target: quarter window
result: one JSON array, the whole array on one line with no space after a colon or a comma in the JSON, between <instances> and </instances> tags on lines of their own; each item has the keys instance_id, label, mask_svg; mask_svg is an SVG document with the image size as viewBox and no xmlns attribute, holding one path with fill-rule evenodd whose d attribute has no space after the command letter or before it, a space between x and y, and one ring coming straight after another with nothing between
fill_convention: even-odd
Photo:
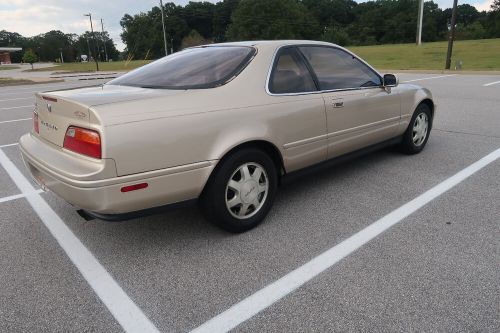
<instances>
[{"instance_id":1,"label":"quarter window","mask_svg":"<svg viewBox=\"0 0 500 333\"><path fill-rule=\"evenodd\" d=\"M293 48L283 48L280 52L274 65L274 67L271 75L269 89L271 93L276 93L280 94L287 93L297 93L315 91L317 90L311 74L304 63L299 53Z\"/></svg>"},{"instance_id":2,"label":"quarter window","mask_svg":"<svg viewBox=\"0 0 500 333\"><path fill-rule=\"evenodd\" d=\"M312 46L304 46L299 48L313 69L318 79L318 82L321 90L329 90L368 87L381 86L382 82L380 76L354 56L340 49L330 47Z\"/></svg>"}]
</instances>

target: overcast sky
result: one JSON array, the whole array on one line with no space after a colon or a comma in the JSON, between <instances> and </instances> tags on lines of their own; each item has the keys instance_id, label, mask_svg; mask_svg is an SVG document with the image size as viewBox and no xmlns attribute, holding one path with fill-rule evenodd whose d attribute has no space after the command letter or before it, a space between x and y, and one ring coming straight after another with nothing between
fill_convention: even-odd
<instances>
[{"instance_id":1,"label":"overcast sky","mask_svg":"<svg viewBox=\"0 0 500 333\"><path fill-rule=\"evenodd\" d=\"M120 38L121 28L119 22L125 13L133 15L142 11L148 11L160 1L139 0L15 0L0 0L0 29L19 33L25 36L32 36L52 30L60 30L66 33L75 33L80 34L87 30L90 30L88 17L83 17L84 13L92 12L94 27L100 29L100 19L103 18L105 30L109 31L119 50L123 50L124 46ZM488 10L493 0L461 0L458 4L467 3L473 5L480 10ZM434 0L442 8L452 7L453 0ZM177 4L185 4L190 0L175 0ZM218 2L214 0L210 2Z\"/></svg>"}]
</instances>

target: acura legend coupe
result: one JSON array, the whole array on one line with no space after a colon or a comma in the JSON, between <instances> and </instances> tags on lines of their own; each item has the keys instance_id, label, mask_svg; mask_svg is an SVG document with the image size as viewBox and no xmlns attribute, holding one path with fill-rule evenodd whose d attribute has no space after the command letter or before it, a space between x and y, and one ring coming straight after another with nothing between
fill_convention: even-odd
<instances>
[{"instance_id":1,"label":"acura legend coupe","mask_svg":"<svg viewBox=\"0 0 500 333\"><path fill-rule=\"evenodd\" d=\"M391 74L381 75L371 66L351 52L334 44L312 41L253 41L207 45L186 49L139 68L100 86L37 93L33 119L33 130L21 137L19 145L25 165L43 189L49 189L90 216L106 219L124 219L155 211L164 206L197 201L207 220L231 232L242 232L259 224L269 211L282 178L300 169L386 144L398 144L403 152L410 154L419 153L425 146L431 130L435 109L431 93L426 89L410 84L399 84L397 77Z\"/></svg>"}]
</instances>

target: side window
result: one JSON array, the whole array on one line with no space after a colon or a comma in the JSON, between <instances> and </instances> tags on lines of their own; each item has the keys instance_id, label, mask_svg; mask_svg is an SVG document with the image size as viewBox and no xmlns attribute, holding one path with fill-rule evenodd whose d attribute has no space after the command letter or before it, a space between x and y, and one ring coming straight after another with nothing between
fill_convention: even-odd
<instances>
[{"instance_id":1,"label":"side window","mask_svg":"<svg viewBox=\"0 0 500 333\"><path fill-rule=\"evenodd\" d=\"M270 79L269 86L270 92L279 94L284 93L295 93L315 91L317 90L315 84L311 75L305 64L304 64L300 55L294 48L285 48L280 51L273 67Z\"/></svg>"},{"instance_id":2,"label":"side window","mask_svg":"<svg viewBox=\"0 0 500 333\"><path fill-rule=\"evenodd\" d=\"M313 46L305 46L299 48L312 67L318 79L321 90L327 90L353 88L377 86L382 86L381 78L371 69L355 57L344 51L336 48Z\"/></svg>"}]
</instances>

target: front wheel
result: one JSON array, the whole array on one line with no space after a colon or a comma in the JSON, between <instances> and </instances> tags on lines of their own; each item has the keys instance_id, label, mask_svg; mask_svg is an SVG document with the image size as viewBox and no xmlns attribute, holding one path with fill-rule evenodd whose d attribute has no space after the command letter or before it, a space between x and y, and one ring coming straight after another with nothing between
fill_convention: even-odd
<instances>
[{"instance_id":1,"label":"front wheel","mask_svg":"<svg viewBox=\"0 0 500 333\"><path fill-rule=\"evenodd\" d=\"M432 123L431 112L429 106L425 104L420 104L416 109L412 117L409 125L406 131L403 136L403 140L401 144L401 148L404 153L411 154L416 154L422 151L426 144L429 137Z\"/></svg>"},{"instance_id":2,"label":"front wheel","mask_svg":"<svg viewBox=\"0 0 500 333\"><path fill-rule=\"evenodd\" d=\"M250 149L239 150L221 161L221 165L217 167L207 185L200 199L202 211L207 219L214 224L228 231L237 233L246 231L261 223L272 206L277 188L277 172L275 164L267 154L257 149Z\"/></svg>"}]
</instances>

